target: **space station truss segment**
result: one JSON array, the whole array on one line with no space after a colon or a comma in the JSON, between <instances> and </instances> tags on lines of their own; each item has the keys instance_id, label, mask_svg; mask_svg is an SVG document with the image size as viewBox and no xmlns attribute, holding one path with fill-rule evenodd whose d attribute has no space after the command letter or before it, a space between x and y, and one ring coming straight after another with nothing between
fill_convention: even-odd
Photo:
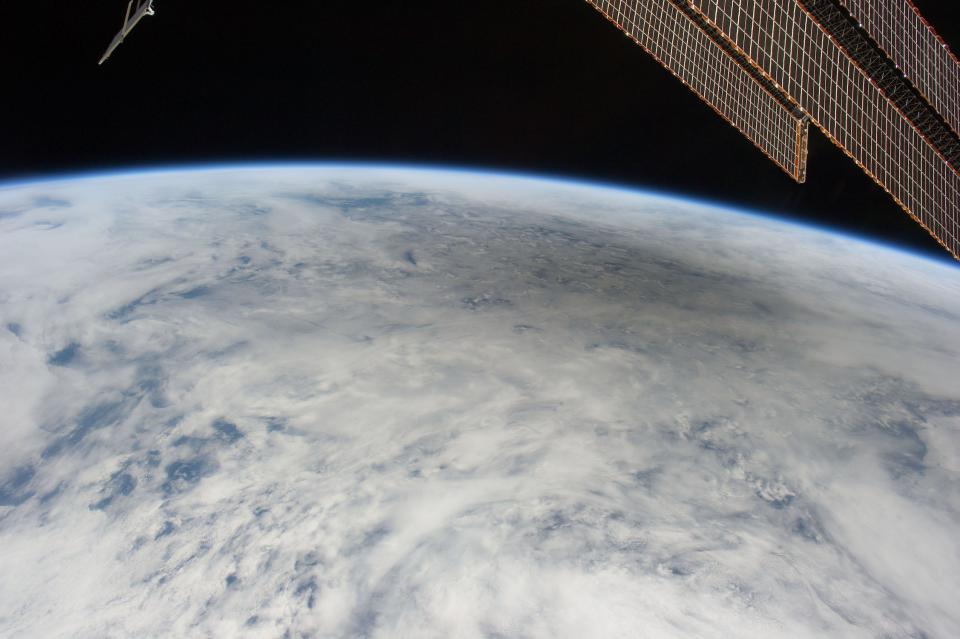
<instances>
[{"instance_id":1,"label":"space station truss segment","mask_svg":"<svg viewBox=\"0 0 960 639\"><path fill-rule=\"evenodd\" d=\"M796 181L803 182L806 175L808 116L790 101L789 97L753 68L706 23L683 3L675 0L587 0L628 36L642 47L719 114L750 140L765 154Z\"/></svg>"},{"instance_id":2,"label":"space station truss segment","mask_svg":"<svg viewBox=\"0 0 960 639\"><path fill-rule=\"evenodd\" d=\"M835 0L844 6L862 27L917 89L937 110L956 133L960 133L960 62L932 27L921 15L914 4L908 0Z\"/></svg>"}]
</instances>

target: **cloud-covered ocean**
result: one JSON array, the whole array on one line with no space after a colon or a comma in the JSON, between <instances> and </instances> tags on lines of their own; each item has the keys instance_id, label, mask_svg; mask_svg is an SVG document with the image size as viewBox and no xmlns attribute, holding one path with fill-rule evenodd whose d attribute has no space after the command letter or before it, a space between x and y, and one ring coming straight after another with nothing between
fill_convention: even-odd
<instances>
[{"instance_id":1,"label":"cloud-covered ocean","mask_svg":"<svg viewBox=\"0 0 960 639\"><path fill-rule=\"evenodd\" d=\"M0 188L0 637L775 637L954 638L960 628L960 270L844 237L677 199L570 184L478 174L343 167L281 167L135 174Z\"/></svg>"}]
</instances>

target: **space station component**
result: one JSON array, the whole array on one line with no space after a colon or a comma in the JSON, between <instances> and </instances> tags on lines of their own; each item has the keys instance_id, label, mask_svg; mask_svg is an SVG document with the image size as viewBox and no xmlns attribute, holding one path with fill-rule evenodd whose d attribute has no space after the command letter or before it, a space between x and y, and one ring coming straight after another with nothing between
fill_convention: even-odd
<instances>
[{"instance_id":1,"label":"space station component","mask_svg":"<svg viewBox=\"0 0 960 639\"><path fill-rule=\"evenodd\" d=\"M957 259L960 254L960 62L909 0L587 0L751 141L797 182L804 182L806 173L808 123L813 123Z\"/></svg>"},{"instance_id":2,"label":"space station component","mask_svg":"<svg viewBox=\"0 0 960 639\"><path fill-rule=\"evenodd\" d=\"M122 27L113 39L106 51L101 58L98 64L102 65L111 55L116 48L124 41L127 36L136 26L144 16L151 16L155 14L152 4L154 0L142 0L137 6L135 10L133 9L135 0L130 0L126 12Z\"/></svg>"}]
</instances>

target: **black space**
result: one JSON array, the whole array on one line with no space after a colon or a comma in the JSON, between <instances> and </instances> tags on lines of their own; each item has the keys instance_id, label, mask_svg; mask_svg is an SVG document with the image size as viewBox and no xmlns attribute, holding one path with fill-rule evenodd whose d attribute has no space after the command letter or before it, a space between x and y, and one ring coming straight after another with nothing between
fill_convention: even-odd
<instances>
[{"instance_id":1,"label":"black space","mask_svg":"<svg viewBox=\"0 0 960 639\"><path fill-rule=\"evenodd\" d=\"M102 68L95 63L121 24L126 0L57 3L8 0L0 5L0 52L6 68L0 112L0 179L140 166L279 160L372 161L462 166L559 175L672 191L758 209L888 241L947 260L946 253L822 135L812 130L808 183L797 185L583 0L445 1L384 0L371 2L155 1L157 15L145 20ZM960 48L960 25L954 0L917 0L916 4L956 52Z\"/></svg>"}]
</instances>

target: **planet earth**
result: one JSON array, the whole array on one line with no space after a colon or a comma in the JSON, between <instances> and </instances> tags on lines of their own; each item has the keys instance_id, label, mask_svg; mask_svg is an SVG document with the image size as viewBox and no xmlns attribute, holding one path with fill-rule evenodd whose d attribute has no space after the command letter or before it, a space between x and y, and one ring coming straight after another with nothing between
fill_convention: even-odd
<instances>
[{"instance_id":1,"label":"planet earth","mask_svg":"<svg viewBox=\"0 0 960 639\"><path fill-rule=\"evenodd\" d=\"M0 196L0 637L743 637L960 638L960 268L852 237L679 197L554 180L469 172L365 166L288 165L151 171L6 184Z\"/></svg>"}]
</instances>

